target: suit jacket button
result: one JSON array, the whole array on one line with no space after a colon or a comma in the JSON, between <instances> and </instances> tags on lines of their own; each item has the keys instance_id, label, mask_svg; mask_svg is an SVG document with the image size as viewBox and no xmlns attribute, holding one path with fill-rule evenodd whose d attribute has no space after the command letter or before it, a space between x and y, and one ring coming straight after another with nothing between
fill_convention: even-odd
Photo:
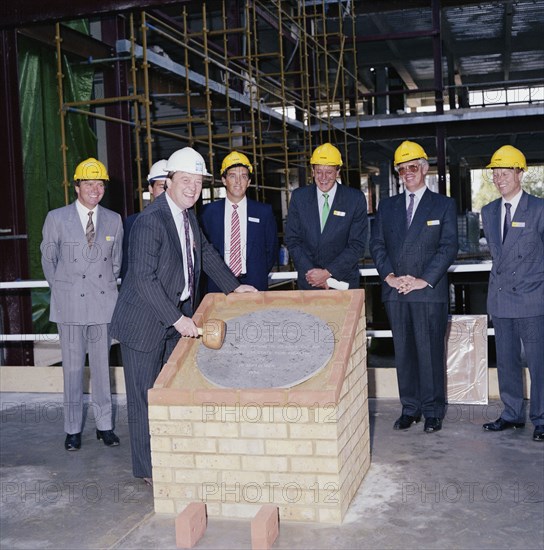
<instances>
[{"instance_id":1,"label":"suit jacket button","mask_svg":"<svg viewBox=\"0 0 544 550\"><path fill-rule=\"evenodd\" d=\"M106 292L102 291L99 293L103 294Z\"/></svg>"},{"instance_id":2,"label":"suit jacket button","mask_svg":"<svg viewBox=\"0 0 544 550\"><path fill-rule=\"evenodd\" d=\"M497 274L500 275L501 273L500 269L499 271L498 269Z\"/></svg>"},{"instance_id":3,"label":"suit jacket button","mask_svg":"<svg viewBox=\"0 0 544 550\"><path fill-rule=\"evenodd\" d=\"M85 277L86 279L86 275L82 275L83 280Z\"/></svg>"},{"instance_id":4,"label":"suit jacket button","mask_svg":"<svg viewBox=\"0 0 544 550\"><path fill-rule=\"evenodd\" d=\"M82 294L81 293L81 297L84 297L86 295Z\"/></svg>"},{"instance_id":5,"label":"suit jacket button","mask_svg":"<svg viewBox=\"0 0 544 550\"><path fill-rule=\"evenodd\" d=\"M107 257L106 258L105 256L104 261L107 261Z\"/></svg>"},{"instance_id":6,"label":"suit jacket button","mask_svg":"<svg viewBox=\"0 0 544 550\"><path fill-rule=\"evenodd\" d=\"M102 278L102 274L99 274L99 278Z\"/></svg>"},{"instance_id":7,"label":"suit jacket button","mask_svg":"<svg viewBox=\"0 0 544 550\"><path fill-rule=\"evenodd\" d=\"M181 296L181 292L177 292L177 296Z\"/></svg>"},{"instance_id":8,"label":"suit jacket button","mask_svg":"<svg viewBox=\"0 0 544 550\"><path fill-rule=\"evenodd\" d=\"M513 287L513 291L515 292L516 291L516 287Z\"/></svg>"}]
</instances>

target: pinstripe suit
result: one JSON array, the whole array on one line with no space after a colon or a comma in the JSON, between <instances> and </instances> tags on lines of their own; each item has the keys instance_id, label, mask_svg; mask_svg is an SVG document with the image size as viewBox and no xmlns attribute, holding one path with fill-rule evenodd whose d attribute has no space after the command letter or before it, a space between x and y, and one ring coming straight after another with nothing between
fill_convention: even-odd
<instances>
[{"instance_id":1,"label":"pinstripe suit","mask_svg":"<svg viewBox=\"0 0 544 550\"><path fill-rule=\"evenodd\" d=\"M489 283L487 307L494 324L500 396L505 408L501 416L507 421L517 423L525 422L523 403L523 386L521 356L521 342L523 342L527 364L531 377L530 418L535 426L544 425L544 200L523 192L503 244L501 233L501 198L482 208L482 217L484 232L488 241L493 260Z\"/></svg>"},{"instance_id":2,"label":"pinstripe suit","mask_svg":"<svg viewBox=\"0 0 544 550\"><path fill-rule=\"evenodd\" d=\"M134 477L152 477L149 435L147 392L152 387L163 365L173 350L180 336L173 326L182 314L192 316L193 312L189 300L180 305L180 297L185 285L182 250L174 219L164 193L159 197L138 216L131 230L130 238L127 276L121 287L119 298L112 318L111 335L120 341L126 382L133 469ZM193 211L189 210L189 219L194 238L194 251L195 293L202 270L212 278L226 294L240 285L214 248L202 234Z\"/></svg>"},{"instance_id":3,"label":"pinstripe suit","mask_svg":"<svg viewBox=\"0 0 544 550\"><path fill-rule=\"evenodd\" d=\"M121 264L123 231L121 218L118 214L100 206L96 206L97 218L95 241L90 249L75 203L49 212L43 227L43 240L41 246L43 271L51 289L50 321L58 323L61 344L64 382L64 427L67 434L81 433L83 418L83 373L86 352L89 353L94 405L98 408L95 415L97 428L102 431L112 429L111 396L109 374L109 353L110 341L108 330L117 298L117 279Z\"/></svg>"}]
</instances>

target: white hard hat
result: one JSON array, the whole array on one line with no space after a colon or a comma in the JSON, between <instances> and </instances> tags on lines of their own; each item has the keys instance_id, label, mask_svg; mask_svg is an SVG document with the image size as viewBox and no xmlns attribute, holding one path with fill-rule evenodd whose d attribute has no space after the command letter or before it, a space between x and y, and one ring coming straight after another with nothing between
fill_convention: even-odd
<instances>
[{"instance_id":1,"label":"white hard hat","mask_svg":"<svg viewBox=\"0 0 544 550\"><path fill-rule=\"evenodd\" d=\"M167 161L166 159L161 159L153 164L147 177L147 181L151 184L154 181L158 179L166 179L168 174L168 170L166 169Z\"/></svg>"},{"instance_id":2,"label":"white hard hat","mask_svg":"<svg viewBox=\"0 0 544 550\"><path fill-rule=\"evenodd\" d=\"M185 147L185 148L175 151L169 158L166 165L166 170L169 172L183 171L191 174L195 174L205 176L212 176L207 171L204 159L200 153L190 147Z\"/></svg>"}]
</instances>

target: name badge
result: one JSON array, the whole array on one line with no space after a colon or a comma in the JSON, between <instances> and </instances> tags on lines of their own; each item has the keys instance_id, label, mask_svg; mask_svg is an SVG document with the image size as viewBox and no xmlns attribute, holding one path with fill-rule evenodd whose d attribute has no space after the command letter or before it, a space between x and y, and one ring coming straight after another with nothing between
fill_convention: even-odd
<instances>
[{"instance_id":1,"label":"name badge","mask_svg":"<svg viewBox=\"0 0 544 550\"><path fill-rule=\"evenodd\" d=\"M256 223L260 223L260 219L259 218L249 217L248 216L248 221L251 222Z\"/></svg>"},{"instance_id":2,"label":"name badge","mask_svg":"<svg viewBox=\"0 0 544 550\"><path fill-rule=\"evenodd\" d=\"M345 217L346 213L344 211L340 211L337 210L333 211L333 215L343 217Z\"/></svg>"},{"instance_id":3,"label":"name badge","mask_svg":"<svg viewBox=\"0 0 544 550\"><path fill-rule=\"evenodd\" d=\"M524 228L525 226L525 222L517 222L513 221L511 225L513 227Z\"/></svg>"},{"instance_id":4,"label":"name badge","mask_svg":"<svg viewBox=\"0 0 544 550\"><path fill-rule=\"evenodd\" d=\"M106 241L114 241L115 239L115 237L113 236L106 236Z\"/></svg>"},{"instance_id":5,"label":"name badge","mask_svg":"<svg viewBox=\"0 0 544 550\"><path fill-rule=\"evenodd\" d=\"M431 226L440 225L440 220L428 220L427 222L427 226Z\"/></svg>"}]
</instances>

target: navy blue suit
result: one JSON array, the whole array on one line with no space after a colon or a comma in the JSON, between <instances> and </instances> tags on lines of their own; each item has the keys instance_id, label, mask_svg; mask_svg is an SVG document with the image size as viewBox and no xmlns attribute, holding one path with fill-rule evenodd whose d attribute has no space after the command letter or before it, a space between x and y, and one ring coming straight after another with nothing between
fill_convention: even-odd
<instances>
[{"instance_id":1,"label":"navy blue suit","mask_svg":"<svg viewBox=\"0 0 544 550\"><path fill-rule=\"evenodd\" d=\"M527 364L531 377L530 411L529 416L535 426L544 425L544 200L523 192L512 220L512 224L503 243L501 232L501 199L495 200L482 209L483 228L489 245L493 261L488 290L487 309L492 318L495 331L498 376L500 395L505 408L501 416L509 422L525 422L523 403L523 385L521 355L521 342L523 342Z\"/></svg>"},{"instance_id":2,"label":"navy blue suit","mask_svg":"<svg viewBox=\"0 0 544 550\"><path fill-rule=\"evenodd\" d=\"M316 184L299 188L292 193L285 230L284 240L298 272L297 284L299 289L318 290L306 281L305 276L308 271L314 268L327 269L335 279L349 283L349 288L359 288L360 277L358 264L365 252L368 224L366 199L362 191L339 184L338 183L333 203L322 233L321 229Z\"/></svg>"},{"instance_id":3,"label":"navy blue suit","mask_svg":"<svg viewBox=\"0 0 544 550\"><path fill-rule=\"evenodd\" d=\"M134 477L152 477L147 392L153 385L162 367L172 352L181 336L172 325L183 315L192 316L193 310L190 300L180 303L180 297L185 286L182 252L179 235L164 192L138 215L131 230L128 257L129 266L126 278L122 285L111 323L111 335L120 342L125 376L133 470ZM239 283L224 263L215 249L202 234L194 213L191 208L188 213L194 240L194 255L195 295L198 288L198 281L202 270L215 279L226 294L238 287ZM194 307L198 306L198 299L196 295Z\"/></svg>"},{"instance_id":4,"label":"navy blue suit","mask_svg":"<svg viewBox=\"0 0 544 550\"><path fill-rule=\"evenodd\" d=\"M456 257L458 247L456 209L454 200L426 189L418 206L409 229L406 228L406 205L404 193L381 200L373 227L370 243L371 253L382 281L382 300L386 308L393 335L399 392L403 408L402 415L418 416L422 413L427 417L443 418L445 410L445 382L444 343L448 314L448 293L447 270ZM431 286L403 295L386 283L385 278L392 273L398 276L411 275L426 281Z\"/></svg>"},{"instance_id":5,"label":"navy blue suit","mask_svg":"<svg viewBox=\"0 0 544 550\"><path fill-rule=\"evenodd\" d=\"M277 263L278 253L277 227L271 206L247 198L247 227L246 250L246 273L239 278L241 283L251 285L261 291L266 291L268 287L268 275L272 268ZM224 259L225 252L224 235L225 198L208 204L203 209L200 219L202 228L205 235ZM219 286L209 277L207 283L207 292L220 292Z\"/></svg>"},{"instance_id":6,"label":"navy blue suit","mask_svg":"<svg viewBox=\"0 0 544 550\"><path fill-rule=\"evenodd\" d=\"M124 230L122 247L123 255L123 260L122 260L120 276L123 281L125 279L128 267L128 248L131 228L135 221L139 213L134 213L126 218L123 225L123 230Z\"/></svg>"}]
</instances>

